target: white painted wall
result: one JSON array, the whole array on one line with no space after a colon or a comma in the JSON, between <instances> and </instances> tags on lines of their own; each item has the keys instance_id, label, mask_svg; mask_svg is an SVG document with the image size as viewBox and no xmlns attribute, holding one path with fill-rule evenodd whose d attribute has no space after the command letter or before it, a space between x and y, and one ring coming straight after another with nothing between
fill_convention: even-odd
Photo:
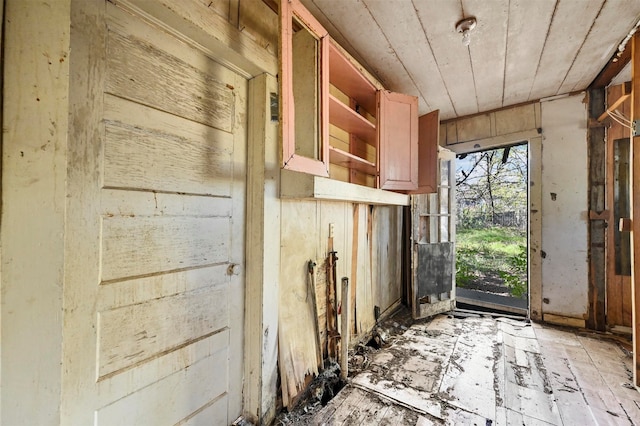
<instances>
[{"instance_id":1,"label":"white painted wall","mask_svg":"<svg viewBox=\"0 0 640 426\"><path fill-rule=\"evenodd\" d=\"M587 315L588 278L588 175L587 116L586 104L583 103L584 93L541 103L543 136L542 147L542 279L543 312L582 319Z\"/></svg>"},{"instance_id":2,"label":"white painted wall","mask_svg":"<svg viewBox=\"0 0 640 426\"><path fill-rule=\"evenodd\" d=\"M65 180L67 165L67 128L68 110L70 5L68 0L54 2L6 0L4 75L2 173L2 211L0 237L2 250L1 315L1 412L0 424L9 425L31 424L54 425L59 423L62 337L62 303L64 270Z\"/></svg>"}]
</instances>

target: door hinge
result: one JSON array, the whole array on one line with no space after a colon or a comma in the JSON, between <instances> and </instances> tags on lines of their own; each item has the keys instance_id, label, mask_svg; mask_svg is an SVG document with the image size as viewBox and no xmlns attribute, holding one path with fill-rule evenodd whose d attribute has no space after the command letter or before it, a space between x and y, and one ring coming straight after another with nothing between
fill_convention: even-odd
<instances>
[{"instance_id":1,"label":"door hinge","mask_svg":"<svg viewBox=\"0 0 640 426\"><path fill-rule=\"evenodd\" d=\"M272 92L270 94L270 118L271 122L278 122L279 120L279 98L277 94L278 93Z\"/></svg>"}]
</instances>

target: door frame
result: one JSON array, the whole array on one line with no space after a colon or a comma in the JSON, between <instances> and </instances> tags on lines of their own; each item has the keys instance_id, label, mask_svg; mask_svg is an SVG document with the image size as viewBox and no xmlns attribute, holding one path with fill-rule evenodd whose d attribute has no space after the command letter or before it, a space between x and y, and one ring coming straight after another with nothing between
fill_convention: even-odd
<instances>
[{"instance_id":1,"label":"door frame","mask_svg":"<svg viewBox=\"0 0 640 426\"><path fill-rule=\"evenodd\" d=\"M542 137L536 129L530 132L522 132L510 139L503 136L489 138L449 145L445 147L458 154L464 154L501 148L526 143L528 147L528 227L528 237L527 241L528 251L527 265L528 293L528 318L541 322L543 318L542 299L542 258L540 254L542 245L542 184Z\"/></svg>"},{"instance_id":2,"label":"door frame","mask_svg":"<svg viewBox=\"0 0 640 426\"><path fill-rule=\"evenodd\" d=\"M246 418L257 424L269 424L276 414L278 367L278 337L279 299L278 287L280 268L280 247L281 243L279 189L280 185L279 144L279 122L271 115L272 101L278 90L277 78L267 72L249 80L248 111L248 145L246 202L246 226L245 336L244 345L245 367L244 402L243 411Z\"/></svg>"}]
</instances>

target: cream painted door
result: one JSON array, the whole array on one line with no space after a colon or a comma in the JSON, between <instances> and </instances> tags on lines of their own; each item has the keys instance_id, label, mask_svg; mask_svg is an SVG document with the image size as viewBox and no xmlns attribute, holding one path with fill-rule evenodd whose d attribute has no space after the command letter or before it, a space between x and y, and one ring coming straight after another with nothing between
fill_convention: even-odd
<instances>
[{"instance_id":1,"label":"cream painted door","mask_svg":"<svg viewBox=\"0 0 640 426\"><path fill-rule=\"evenodd\" d=\"M437 192L433 193L411 195L412 227L412 312L414 318L422 318L455 309L455 154L448 150L440 148L438 154Z\"/></svg>"},{"instance_id":2,"label":"cream painted door","mask_svg":"<svg viewBox=\"0 0 640 426\"><path fill-rule=\"evenodd\" d=\"M68 189L64 336L63 347L61 424L109 425L230 424L241 412L243 352L245 172L246 156L246 80L211 59L188 41L108 2L76 2L72 14L72 71L70 160Z\"/></svg>"}]
</instances>

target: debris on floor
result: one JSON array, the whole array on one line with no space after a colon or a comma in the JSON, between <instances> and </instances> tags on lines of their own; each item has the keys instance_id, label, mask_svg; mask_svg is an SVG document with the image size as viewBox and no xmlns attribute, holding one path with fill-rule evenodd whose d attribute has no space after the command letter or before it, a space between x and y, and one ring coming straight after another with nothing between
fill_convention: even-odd
<instances>
[{"instance_id":1,"label":"debris on floor","mask_svg":"<svg viewBox=\"0 0 640 426\"><path fill-rule=\"evenodd\" d=\"M284 425L299 425L310 424L311 420L316 413L338 394L345 384L340 378L340 365L334 362L327 362L323 370L311 383L298 400L293 410L280 412L273 424L277 426Z\"/></svg>"},{"instance_id":2,"label":"debris on floor","mask_svg":"<svg viewBox=\"0 0 640 426\"><path fill-rule=\"evenodd\" d=\"M283 410L276 418L273 424L277 426L290 425L313 425L313 416L319 411L344 387L345 383L339 380L340 368L337 363L328 363L324 370L313 380L306 391L302 394L293 408L289 411ZM381 320L371 333L355 346L349 350L348 375L350 379L367 368L373 355L382 348L387 347L399 336L409 329L414 322L408 309L402 307L391 316Z\"/></svg>"},{"instance_id":3,"label":"debris on floor","mask_svg":"<svg viewBox=\"0 0 640 426\"><path fill-rule=\"evenodd\" d=\"M247 420L242 416L239 416L232 424L231 422L231 426L254 426L254 424Z\"/></svg>"},{"instance_id":4,"label":"debris on floor","mask_svg":"<svg viewBox=\"0 0 640 426\"><path fill-rule=\"evenodd\" d=\"M417 425L463 424L468 425L550 424L555 425L590 424L640 424L640 394L630 382L631 359L620 343L597 334L574 330L563 330L512 318L494 318L489 315L441 315L428 322L414 324L404 333L393 338L391 343L379 350L364 346L357 347L353 357L361 369L340 393L305 424L326 425L392 424Z\"/></svg>"},{"instance_id":5,"label":"debris on floor","mask_svg":"<svg viewBox=\"0 0 640 426\"><path fill-rule=\"evenodd\" d=\"M585 331L531 323L524 318L494 315L490 313L456 311L427 320L414 322L406 310L379 323L371 334L349 351L349 377L346 384L335 382L340 373L337 366L329 367L312 382L308 392L291 412L280 413L274 425L450 425L454 424L499 426L517 424L541 424L562 425L585 424L613 424L640 425L640 394L633 384L630 347L624 338ZM327 401L336 391L336 386L342 387L334 398Z\"/></svg>"}]
</instances>

